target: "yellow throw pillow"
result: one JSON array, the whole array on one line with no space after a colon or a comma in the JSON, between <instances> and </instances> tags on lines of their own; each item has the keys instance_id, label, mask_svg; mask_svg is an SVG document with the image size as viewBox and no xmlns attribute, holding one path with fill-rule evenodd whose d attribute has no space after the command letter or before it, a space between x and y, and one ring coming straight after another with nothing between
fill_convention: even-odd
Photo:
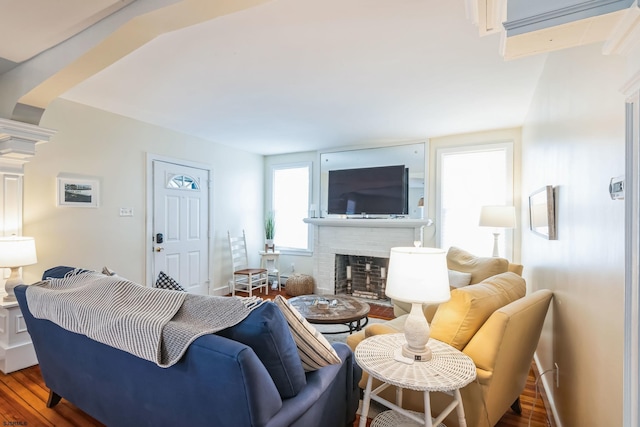
<instances>
[{"instance_id":1,"label":"yellow throw pillow","mask_svg":"<svg viewBox=\"0 0 640 427\"><path fill-rule=\"evenodd\" d=\"M452 290L450 301L440 304L431 323L431 337L446 343L461 351L493 312L502 307L524 296L526 292L526 285L523 278L514 273L508 272L492 277L478 284Z\"/></svg>"},{"instance_id":2,"label":"yellow throw pillow","mask_svg":"<svg viewBox=\"0 0 640 427\"><path fill-rule=\"evenodd\" d=\"M509 267L509 262L507 259L495 257L478 257L462 249L456 247L452 247L448 250L447 257L447 264L449 269L461 272L471 273L471 279L470 284L476 284L492 276L502 273L507 272Z\"/></svg>"}]
</instances>

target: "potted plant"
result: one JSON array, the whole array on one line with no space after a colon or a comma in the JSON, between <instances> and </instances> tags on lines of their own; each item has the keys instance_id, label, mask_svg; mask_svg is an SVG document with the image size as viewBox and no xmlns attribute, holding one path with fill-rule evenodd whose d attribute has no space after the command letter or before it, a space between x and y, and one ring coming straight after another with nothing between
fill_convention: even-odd
<instances>
[{"instance_id":1,"label":"potted plant","mask_svg":"<svg viewBox=\"0 0 640 427\"><path fill-rule=\"evenodd\" d=\"M265 219L265 235L266 243L267 247L272 248L274 247L273 241L275 233L275 218L274 214L271 210L267 215Z\"/></svg>"}]
</instances>

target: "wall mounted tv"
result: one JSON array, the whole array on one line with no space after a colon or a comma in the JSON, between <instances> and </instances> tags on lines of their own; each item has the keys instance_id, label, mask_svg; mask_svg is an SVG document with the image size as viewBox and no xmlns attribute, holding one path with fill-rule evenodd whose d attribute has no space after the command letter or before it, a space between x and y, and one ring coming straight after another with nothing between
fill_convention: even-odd
<instances>
[{"instance_id":1,"label":"wall mounted tv","mask_svg":"<svg viewBox=\"0 0 640 427\"><path fill-rule=\"evenodd\" d=\"M328 201L327 210L328 214L353 215L408 215L408 169L403 165L389 166L353 169L333 170L329 171L328 178Z\"/></svg>"}]
</instances>

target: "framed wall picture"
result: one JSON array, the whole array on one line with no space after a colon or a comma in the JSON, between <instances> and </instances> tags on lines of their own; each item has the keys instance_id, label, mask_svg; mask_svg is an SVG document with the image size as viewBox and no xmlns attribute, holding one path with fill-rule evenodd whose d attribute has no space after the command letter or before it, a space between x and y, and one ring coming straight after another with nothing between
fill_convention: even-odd
<instances>
[{"instance_id":1,"label":"framed wall picture","mask_svg":"<svg viewBox=\"0 0 640 427\"><path fill-rule=\"evenodd\" d=\"M529 197L529 206L530 228L531 231L549 240L556 240L555 205L554 191L553 186L545 186L533 192Z\"/></svg>"},{"instance_id":2,"label":"framed wall picture","mask_svg":"<svg viewBox=\"0 0 640 427\"><path fill-rule=\"evenodd\" d=\"M99 206L99 181L94 179L75 178L65 177L58 177L57 192L57 206L64 206L83 207L96 208Z\"/></svg>"}]
</instances>

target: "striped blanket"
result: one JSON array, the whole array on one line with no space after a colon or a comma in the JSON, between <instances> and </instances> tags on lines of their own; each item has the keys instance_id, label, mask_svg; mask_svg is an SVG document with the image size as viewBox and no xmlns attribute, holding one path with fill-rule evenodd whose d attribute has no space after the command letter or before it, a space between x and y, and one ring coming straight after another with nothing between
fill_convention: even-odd
<instances>
[{"instance_id":1,"label":"striped blanket","mask_svg":"<svg viewBox=\"0 0 640 427\"><path fill-rule=\"evenodd\" d=\"M145 287L117 276L107 276L94 272L82 272L77 270L71 272L61 279L49 279L30 286L26 293L29 308L34 317L49 320L70 331L85 335L95 340L153 362L162 367L168 367L176 363L195 339L203 335L216 332L239 323L255 308L263 302L260 298L219 297L188 294L184 292Z\"/></svg>"}]
</instances>

